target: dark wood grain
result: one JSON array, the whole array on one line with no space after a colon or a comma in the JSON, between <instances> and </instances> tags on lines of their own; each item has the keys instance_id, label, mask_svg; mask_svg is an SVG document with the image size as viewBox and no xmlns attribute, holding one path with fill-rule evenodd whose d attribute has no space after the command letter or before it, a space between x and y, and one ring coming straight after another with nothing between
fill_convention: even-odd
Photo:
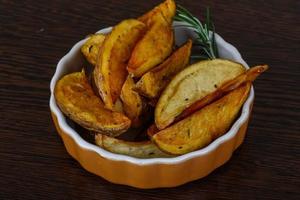
<instances>
[{"instance_id":1,"label":"dark wood grain","mask_svg":"<svg viewBox=\"0 0 300 200\"><path fill-rule=\"evenodd\" d=\"M229 0L177 1L200 18L206 6L210 6L214 14L214 21L218 32L228 41L236 46L250 65L268 63L271 69L255 82L256 98L252 117L244 144L235 152L230 162L203 179L173 189L140 190L126 186L114 185L86 171L68 155L52 123L48 106L49 96L49 82L59 59L68 51L73 44L87 35L105 27L113 25L123 19L138 16L158 3L159 1L104 0L96 1L68 0L34 1L0 0L0 119L1 123L0 146L0 199L143 199L159 199L163 198L174 199L300 199L300 51L300 2L296 0L275 0L269 1L259 0L237 1Z\"/></svg>"}]
</instances>

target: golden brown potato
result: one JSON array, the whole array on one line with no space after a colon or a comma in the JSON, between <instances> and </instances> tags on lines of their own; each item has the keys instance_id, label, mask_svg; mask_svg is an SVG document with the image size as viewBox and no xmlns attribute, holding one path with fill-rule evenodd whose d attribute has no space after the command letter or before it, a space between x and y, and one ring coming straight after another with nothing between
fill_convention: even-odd
<instances>
[{"instance_id":1,"label":"golden brown potato","mask_svg":"<svg viewBox=\"0 0 300 200\"><path fill-rule=\"evenodd\" d=\"M70 74L66 75L57 82L54 93L56 101L62 112L72 119L74 121L83 127L89 130L100 132L111 136L115 136L119 135L127 130L130 126L130 120L124 115L120 113L114 112L104 108L103 102L94 94L85 74L84 70L81 72L77 72Z\"/></svg>"},{"instance_id":2,"label":"golden brown potato","mask_svg":"<svg viewBox=\"0 0 300 200\"><path fill-rule=\"evenodd\" d=\"M137 91L141 94L147 97L152 98L157 98L160 94L161 92L167 85L171 80L171 78L188 65L191 51L192 43L191 39L188 42L174 52L173 52L171 56L167 58L164 62L157 67L154 68L142 76L140 80L137 83L135 89Z\"/></svg>"},{"instance_id":3,"label":"golden brown potato","mask_svg":"<svg viewBox=\"0 0 300 200\"><path fill-rule=\"evenodd\" d=\"M143 23L137 20L132 19L128 19L123 21L114 27L111 33L105 39L100 52L97 64L93 73L95 82L106 108L114 110L114 104L119 97L121 92L122 86L126 79L128 73L127 72L126 67L132 51L138 40L141 38L145 31L146 27Z\"/></svg>"},{"instance_id":4,"label":"golden brown potato","mask_svg":"<svg viewBox=\"0 0 300 200\"><path fill-rule=\"evenodd\" d=\"M171 154L178 155L184 154L204 147L220 136L227 132L233 122L237 116L241 107L247 98L249 91L250 91L251 83L247 83L247 84L231 92L227 95L200 110L196 112L190 116L163 130L153 135L152 139L158 146L162 150Z\"/></svg>"},{"instance_id":5,"label":"golden brown potato","mask_svg":"<svg viewBox=\"0 0 300 200\"><path fill-rule=\"evenodd\" d=\"M95 143L102 148L103 148L113 153L114 153L131 156L131 157L144 158L151 158L168 157L172 157L172 155L170 155L161 151L157 146L150 141L136 142L132 142L126 141L111 137L99 134L95 134Z\"/></svg>"},{"instance_id":6,"label":"golden brown potato","mask_svg":"<svg viewBox=\"0 0 300 200\"><path fill-rule=\"evenodd\" d=\"M187 108L207 95L217 90L219 86L228 81L243 73L245 69L242 65L231 61L218 59L202 61L189 66L177 74L171 81L161 95L155 109L155 123L159 130L163 129L172 123L176 118L179 115Z\"/></svg>"},{"instance_id":7,"label":"golden brown potato","mask_svg":"<svg viewBox=\"0 0 300 200\"><path fill-rule=\"evenodd\" d=\"M153 9L148 12L142 16L137 19L143 22L143 23L148 24L149 20L151 20L153 15L158 12L162 12L162 13L169 24L173 23L172 22L173 17L175 16L176 10L176 5L174 1L175 0L167 0L157 6Z\"/></svg>"},{"instance_id":8,"label":"golden brown potato","mask_svg":"<svg viewBox=\"0 0 300 200\"><path fill-rule=\"evenodd\" d=\"M130 118L132 122L132 126L135 127L139 126L141 124L140 117L140 116L142 112L142 104L143 104L142 100L140 96L137 92L133 90L133 88L135 84L133 80L130 76L128 76L122 88L120 97L123 103L123 108L126 115L126 116Z\"/></svg>"},{"instance_id":9,"label":"golden brown potato","mask_svg":"<svg viewBox=\"0 0 300 200\"><path fill-rule=\"evenodd\" d=\"M174 36L171 24L167 22L164 16L163 16L162 12L158 12L154 15L153 15L148 25L148 30L143 38L138 42L133 51L128 64L127 69L129 73L136 77L141 77L145 73L157 65L164 61L166 57L168 57L172 51L174 40Z\"/></svg>"},{"instance_id":10,"label":"golden brown potato","mask_svg":"<svg viewBox=\"0 0 300 200\"><path fill-rule=\"evenodd\" d=\"M105 39L105 35L100 33L95 34L91 35L90 35L88 39L81 48L81 51L89 63L93 65L94 66L96 65L97 55L98 57L99 50L101 47Z\"/></svg>"},{"instance_id":11,"label":"golden brown potato","mask_svg":"<svg viewBox=\"0 0 300 200\"><path fill-rule=\"evenodd\" d=\"M175 121L179 121L183 119L208 104L221 97L225 94L239 87L243 84L247 82L252 82L262 73L268 69L268 65L259 65L261 66L256 66L249 69L245 72L233 79L228 81L223 84L215 91L209 94L208 95L192 104L192 105L183 111L175 120Z\"/></svg>"}]
</instances>

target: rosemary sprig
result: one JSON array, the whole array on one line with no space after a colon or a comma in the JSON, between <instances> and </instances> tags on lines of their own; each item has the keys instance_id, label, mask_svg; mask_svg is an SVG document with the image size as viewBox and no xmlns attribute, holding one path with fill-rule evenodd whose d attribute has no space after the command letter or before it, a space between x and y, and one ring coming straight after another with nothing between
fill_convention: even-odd
<instances>
[{"instance_id":1,"label":"rosemary sprig","mask_svg":"<svg viewBox=\"0 0 300 200\"><path fill-rule=\"evenodd\" d=\"M211 18L211 14L209 8L206 9L206 15L205 22L203 23L191 14L188 10L183 7L179 5L177 5L176 15L175 15L174 19L175 21L184 22L186 26L192 28L197 35L196 42L195 40L194 44L200 47L203 51L203 55L196 55L196 57L198 57L212 59L218 58L218 51L215 39L215 30L214 25Z\"/></svg>"}]
</instances>

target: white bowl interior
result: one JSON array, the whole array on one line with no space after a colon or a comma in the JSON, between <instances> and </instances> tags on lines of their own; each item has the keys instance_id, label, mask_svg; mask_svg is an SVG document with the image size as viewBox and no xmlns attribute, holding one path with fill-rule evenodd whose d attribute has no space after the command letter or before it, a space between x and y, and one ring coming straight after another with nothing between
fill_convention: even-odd
<instances>
[{"instance_id":1,"label":"white bowl interior","mask_svg":"<svg viewBox=\"0 0 300 200\"><path fill-rule=\"evenodd\" d=\"M56 71L51 81L50 88L51 92L50 103L50 110L57 116L58 122L62 130L71 136L77 143L80 147L97 152L101 156L112 160L125 161L140 165L147 165L159 163L170 164L175 164L199 156L206 154L214 149L219 145L235 136L240 127L247 119L250 113L250 107L254 97L254 91L252 86L250 94L242 109L240 117L235 122L227 133L220 137L204 148L187 154L172 158L154 158L146 159L136 158L125 155L116 154L108 151L86 141L68 124L66 118L56 104L53 93L56 82L64 75L76 71L80 71L86 62L80 51L80 48L87 39L83 39L73 46L71 50L60 60L57 66ZM249 68L245 61L242 58L240 54L235 47L223 40L222 37L216 34L216 41L218 48L220 57L241 63L247 68ZM176 45L180 45L190 38L194 39L195 35L192 29L181 26L183 24L175 22L173 25L174 27ZM97 31L104 34L111 32L111 27Z\"/></svg>"}]
</instances>

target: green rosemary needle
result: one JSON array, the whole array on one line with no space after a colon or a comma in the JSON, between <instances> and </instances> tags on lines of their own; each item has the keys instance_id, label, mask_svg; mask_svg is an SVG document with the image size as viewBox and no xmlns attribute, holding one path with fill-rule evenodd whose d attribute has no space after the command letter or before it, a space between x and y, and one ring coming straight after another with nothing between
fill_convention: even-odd
<instances>
[{"instance_id":1,"label":"green rosemary needle","mask_svg":"<svg viewBox=\"0 0 300 200\"><path fill-rule=\"evenodd\" d=\"M202 50L202 54L200 55L193 55L193 57L197 57L201 58L212 59L218 58L218 51L215 39L215 30L214 25L212 21L210 11L208 7L206 10L206 16L205 21L206 22L202 23L188 11L188 10L183 7L179 5L177 5L176 16L175 14L174 20L179 22L183 22L186 26L192 28L197 35L196 39L193 44L199 46Z\"/></svg>"}]
</instances>

